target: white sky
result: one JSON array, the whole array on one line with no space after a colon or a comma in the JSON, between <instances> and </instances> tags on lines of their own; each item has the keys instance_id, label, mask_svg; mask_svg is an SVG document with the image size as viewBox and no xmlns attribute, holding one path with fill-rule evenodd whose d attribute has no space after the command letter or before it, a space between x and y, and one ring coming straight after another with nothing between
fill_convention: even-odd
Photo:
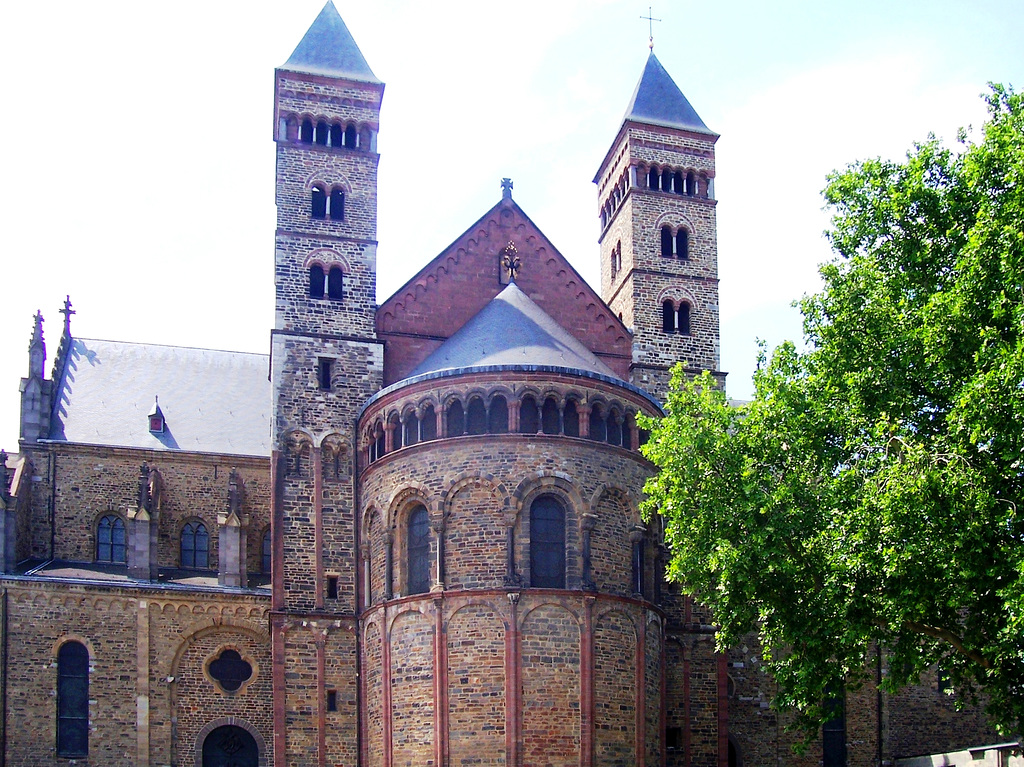
<instances>
[{"instance_id":1,"label":"white sky","mask_svg":"<svg viewBox=\"0 0 1024 767\"><path fill-rule=\"evenodd\" d=\"M271 325L274 212L273 69L285 61L323 5L321 0L214 0L155 3L65 0L21 1L0 6L0 61L7 80L0 139L6 148L0 179L0 447L17 450L19 378L27 372L27 345L36 308L44 313L50 365L60 333L62 297L71 293L76 336L267 352ZM656 54L709 127L717 132L717 181L723 365L732 397L748 396L758 336L772 344L801 334L792 300L817 287L816 265L831 255L820 235L826 223L819 194L826 172L866 156L898 157L931 130L953 143L957 127L983 121L981 94L988 80L1024 85L1024 4L1017 0L924 0L663 2L654 6ZM591 284L598 286L597 203L592 178L618 127L647 55L647 3L634 0L518 0L514 3L446 0L335 1L385 91L380 134L378 297L381 301L500 199L500 178L513 177L515 199Z\"/></svg>"}]
</instances>

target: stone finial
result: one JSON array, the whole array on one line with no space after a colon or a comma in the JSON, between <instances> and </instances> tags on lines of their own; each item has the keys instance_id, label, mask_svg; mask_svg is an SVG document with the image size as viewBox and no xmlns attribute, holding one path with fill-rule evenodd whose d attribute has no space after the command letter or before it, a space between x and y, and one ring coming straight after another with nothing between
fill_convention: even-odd
<instances>
[{"instance_id":1,"label":"stone finial","mask_svg":"<svg viewBox=\"0 0 1024 767\"><path fill-rule=\"evenodd\" d=\"M44 379L45 355L46 357L43 329L43 323L44 319L40 311L37 310L34 319L34 325L29 347L29 365L28 378Z\"/></svg>"},{"instance_id":2,"label":"stone finial","mask_svg":"<svg viewBox=\"0 0 1024 767\"><path fill-rule=\"evenodd\" d=\"M240 517L243 498L244 486L241 477L236 468L232 468L229 477L229 484L228 495L230 512Z\"/></svg>"},{"instance_id":3,"label":"stone finial","mask_svg":"<svg viewBox=\"0 0 1024 767\"><path fill-rule=\"evenodd\" d=\"M69 295L66 295L66 298L63 307L59 312L64 315L64 327L63 331L64 335L70 337L70 326L71 316L77 313L72 307Z\"/></svg>"},{"instance_id":4,"label":"stone finial","mask_svg":"<svg viewBox=\"0 0 1024 767\"><path fill-rule=\"evenodd\" d=\"M507 177L502 179L501 183L502 193L502 199L512 199L512 192L513 184L512 179Z\"/></svg>"}]
</instances>

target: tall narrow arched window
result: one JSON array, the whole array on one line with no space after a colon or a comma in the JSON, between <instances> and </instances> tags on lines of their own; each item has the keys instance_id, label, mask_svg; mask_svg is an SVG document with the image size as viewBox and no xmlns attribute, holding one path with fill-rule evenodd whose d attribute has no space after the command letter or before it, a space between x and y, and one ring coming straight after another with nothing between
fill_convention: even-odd
<instances>
[{"instance_id":1,"label":"tall narrow arched window","mask_svg":"<svg viewBox=\"0 0 1024 767\"><path fill-rule=\"evenodd\" d=\"M566 529L565 510L558 499L550 495L543 495L534 500L530 508L530 579L532 587L553 588L565 588L565 545Z\"/></svg>"},{"instance_id":2,"label":"tall narrow arched window","mask_svg":"<svg viewBox=\"0 0 1024 767\"><path fill-rule=\"evenodd\" d=\"M343 128L338 122L331 125L330 134L330 145L335 148L343 146Z\"/></svg>"},{"instance_id":3,"label":"tall narrow arched window","mask_svg":"<svg viewBox=\"0 0 1024 767\"><path fill-rule=\"evenodd\" d=\"M180 567L187 569L207 569L209 565L209 536L205 525L197 520L185 524L181 531L180 538Z\"/></svg>"},{"instance_id":4,"label":"tall narrow arched window","mask_svg":"<svg viewBox=\"0 0 1024 767\"><path fill-rule=\"evenodd\" d=\"M332 266L328 272L327 283L327 294L330 299L341 299L343 296L343 273L340 267L336 266Z\"/></svg>"},{"instance_id":5,"label":"tall narrow arched window","mask_svg":"<svg viewBox=\"0 0 1024 767\"><path fill-rule=\"evenodd\" d=\"M688 232L684 227L680 227L676 234L676 254L679 259L687 260L689 257L689 243Z\"/></svg>"},{"instance_id":6,"label":"tall narrow arched window","mask_svg":"<svg viewBox=\"0 0 1024 767\"><path fill-rule=\"evenodd\" d=\"M344 219L345 211L345 195L343 190L339 188L333 188L330 194L329 216L332 221L340 221Z\"/></svg>"},{"instance_id":7,"label":"tall narrow arched window","mask_svg":"<svg viewBox=\"0 0 1024 767\"><path fill-rule=\"evenodd\" d=\"M317 264L310 266L309 291L310 298L323 298L325 293L325 275L323 267Z\"/></svg>"},{"instance_id":8,"label":"tall narrow arched window","mask_svg":"<svg viewBox=\"0 0 1024 767\"><path fill-rule=\"evenodd\" d=\"M673 236L670 227L666 225L662 227L660 233L661 255L664 257L673 257Z\"/></svg>"},{"instance_id":9,"label":"tall narrow arched window","mask_svg":"<svg viewBox=\"0 0 1024 767\"><path fill-rule=\"evenodd\" d=\"M408 446L416 444L419 440L419 422L416 416L415 412L409 412L403 420L402 428L403 430L403 442Z\"/></svg>"},{"instance_id":10,"label":"tall narrow arched window","mask_svg":"<svg viewBox=\"0 0 1024 767\"><path fill-rule=\"evenodd\" d=\"M315 137L315 143L326 146L328 142L329 130L327 123L321 120L316 124Z\"/></svg>"},{"instance_id":11,"label":"tall narrow arched window","mask_svg":"<svg viewBox=\"0 0 1024 767\"><path fill-rule=\"evenodd\" d=\"M312 188L311 195L311 216L315 219L325 219L327 212L327 194L324 188L320 185L316 185Z\"/></svg>"},{"instance_id":12,"label":"tall narrow arched window","mask_svg":"<svg viewBox=\"0 0 1024 767\"><path fill-rule=\"evenodd\" d=\"M376 432L376 438L372 446L377 458L385 455L386 440L384 432L382 428L378 426L378 430Z\"/></svg>"},{"instance_id":13,"label":"tall narrow arched window","mask_svg":"<svg viewBox=\"0 0 1024 767\"><path fill-rule=\"evenodd\" d=\"M540 415L536 402L532 396L525 396L521 403L520 414L520 433L535 434L540 430Z\"/></svg>"},{"instance_id":14,"label":"tall narrow arched window","mask_svg":"<svg viewBox=\"0 0 1024 767\"><path fill-rule=\"evenodd\" d=\"M678 312L677 330L679 334L686 335L690 335L690 307L688 303L682 302L679 307Z\"/></svg>"},{"instance_id":15,"label":"tall narrow arched window","mask_svg":"<svg viewBox=\"0 0 1024 767\"><path fill-rule=\"evenodd\" d=\"M313 132L314 130L312 121L308 118L302 120L299 137L300 142L309 144L313 143Z\"/></svg>"},{"instance_id":16,"label":"tall narrow arched window","mask_svg":"<svg viewBox=\"0 0 1024 767\"><path fill-rule=\"evenodd\" d=\"M357 142L357 130L354 124L350 124L345 128L344 145L348 148L356 148Z\"/></svg>"},{"instance_id":17,"label":"tall narrow arched window","mask_svg":"<svg viewBox=\"0 0 1024 767\"><path fill-rule=\"evenodd\" d=\"M447 412L447 436L452 437L462 436L465 432L465 414L461 401L455 400L449 404Z\"/></svg>"},{"instance_id":18,"label":"tall narrow arched window","mask_svg":"<svg viewBox=\"0 0 1024 767\"><path fill-rule=\"evenodd\" d=\"M659 190L660 176L656 168L652 167L649 171L647 176L648 188L655 190Z\"/></svg>"},{"instance_id":19,"label":"tall narrow arched window","mask_svg":"<svg viewBox=\"0 0 1024 767\"><path fill-rule=\"evenodd\" d=\"M563 414L563 433L567 436L578 437L580 433L579 428L579 414L576 401L570 398L566 403Z\"/></svg>"},{"instance_id":20,"label":"tall narrow arched window","mask_svg":"<svg viewBox=\"0 0 1024 767\"><path fill-rule=\"evenodd\" d=\"M832 683L827 687L824 706L828 720L822 725L822 750L823 756L822 763L823 767L844 767L847 763L846 737L845 698L845 687L841 684Z\"/></svg>"},{"instance_id":21,"label":"tall narrow arched window","mask_svg":"<svg viewBox=\"0 0 1024 767\"><path fill-rule=\"evenodd\" d=\"M403 431L401 421L397 413L396 413L391 416L389 422L392 428L392 442L393 450L401 449L403 445Z\"/></svg>"},{"instance_id":22,"label":"tall narrow arched window","mask_svg":"<svg viewBox=\"0 0 1024 767\"><path fill-rule=\"evenodd\" d=\"M673 176L672 183L672 190L674 193L682 195L684 192L684 181L682 173L680 171L676 171Z\"/></svg>"},{"instance_id":23,"label":"tall narrow arched window","mask_svg":"<svg viewBox=\"0 0 1024 767\"><path fill-rule=\"evenodd\" d=\"M686 176L685 180L686 194L692 196L696 194L696 177L693 171L689 171Z\"/></svg>"},{"instance_id":24,"label":"tall narrow arched window","mask_svg":"<svg viewBox=\"0 0 1024 767\"><path fill-rule=\"evenodd\" d=\"M261 572L268 575L271 571L272 551L272 541L269 527L263 534L261 545Z\"/></svg>"},{"instance_id":25,"label":"tall narrow arched window","mask_svg":"<svg viewBox=\"0 0 1024 767\"><path fill-rule=\"evenodd\" d=\"M509 428L508 406L505 397L501 395L497 395L492 398L488 412L488 433L497 434L507 433Z\"/></svg>"},{"instance_id":26,"label":"tall narrow arched window","mask_svg":"<svg viewBox=\"0 0 1024 767\"><path fill-rule=\"evenodd\" d=\"M544 434L560 434L560 422L558 405L554 397L550 397L545 400L542 410L542 430Z\"/></svg>"},{"instance_id":27,"label":"tall narrow arched window","mask_svg":"<svg viewBox=\"0 0 1024 767\"><path fill-rule=\"evenodd\" d=\"M673 172L668 167L662 172L661 184L662 190L666 192L672 191L673 179Z\"/></svg>"},{"instance_id":28,"label":"tall narrow arched window","mask_svg":"<svg viewBox=\"0 0 1024 767\"><path fill-rule=\"evenodd\" d=\"M106 515L100 519L97 529L96 548L96 560L101 562L120 563L126 563L126 531L124 521L116 515Z\"/></svg>"},{"instance_id":29,"label":"tall narrow arched window","mask_svg":"<svg viewBox=\"0 0 1024 767\"><path fill-rule=\"evenodd\" d=\"M429 404L424 407L422 416L420 419L420 426L421 440L426 441L436 439L437 435L437 429L436 412L433 405Z\"/></svg>"},{"instance_id":30,"label":"tall narrow arched window","mask_svg":"<svg viewBox=\"0 0 1024 767\"><path fill-rule=\"evenodd\" d=\"M589 417L589 437L593 440L603 442L607 440L607 424L606 419L599 406L594 406L591 411Z\"/></svg>"},{"instance_id":31,"label":"tall narrow arched window","mask_svg":"<svg viewBox=\"0 0 1024 767\"><path fill-rule=\"evenodd\" d=\"M622 446L622 436L621 421L616 413L610 413L607 419L606 424L607 440L610 445Z\"/></svg>"},{"instance_id":32,"label":"tall narrow arched window","mask_svg":"<svg viewBox=\"0 0 1024 767\"><path fill-rule=\"evenodd\" d=\"M474 435L485 434L487 431L487 415L483 400L479 397L474 397L470 400L467 415L467 419L466 430L468 434Z\"/></svg>"},{"instance_id":33,"label":"tall narrow arched window","mask_svg":"<svg viewBox=\"0 0 1024 767\"><path fill-rule=\"evenodd\" d=\"M84 757L88 755L89 658L87 648L80 642L70 641L63 644L58 651L57 664L57 753L63 757Z\"/></svg>"},{"instance_id":34,"label":"tall narrow arched window","mask_svg":"<svg viewBox=\"0 0 1024 767\"><path fill-rule=\"evenodd\" d=\"M671 333L675 331L675 309L671 300L665 300L662 305L663 325L662 332Z\"/></svg>"},{"instance_id":35,"label":"tall narrow arched window","mask_svg":"<svg viewBox=\"0 0 1024 767\"><path fill-rule=\"evenodd\" d=\"M429 522L426 508L421 505L413 509L409 514L407 528L407 589L409 595L428 592L430 588L430 553Z\"/></svg>"}]
</instances>

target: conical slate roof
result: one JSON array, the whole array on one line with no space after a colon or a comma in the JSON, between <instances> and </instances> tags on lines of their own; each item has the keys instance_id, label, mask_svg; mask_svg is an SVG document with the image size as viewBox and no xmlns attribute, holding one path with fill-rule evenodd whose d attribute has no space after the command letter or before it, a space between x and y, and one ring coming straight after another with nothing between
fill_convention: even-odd
<instances>
[{"instance_id":1,"label":"conical slate roof","mask_svg":"<svg viewBox=\"0 0 1024 767\"><path fill-rule=\"evenodd\" d=\"M715 135L703 122L656 56L651 51L643 73L637 85L626 111L625 119L642 123L693 131Z\"/></svg>"},{"instance_id":2,"label":"conical slate roof","mask_svg":"<svg viewBox=\"0 0 1024 767\"><path fill-rule=\"evenodd\" d=\"M325 5L287 61L281 68L285 70L343 78L372 83L380 82L373 73L331 0L327 0Z\"/></svg>"},{"instance_id":3,"label":"conical slate roof","mask_svg":"<svg viewBox=\"0 0 1024 767\"><path fill-rule=\"evenodd\" d=\"M563 328L512 282L416 368L409 376L414 377L447 370L501 366L537 366L573 369L618 379L617 375L585 346Z\"/></svg>"}]
</instances>

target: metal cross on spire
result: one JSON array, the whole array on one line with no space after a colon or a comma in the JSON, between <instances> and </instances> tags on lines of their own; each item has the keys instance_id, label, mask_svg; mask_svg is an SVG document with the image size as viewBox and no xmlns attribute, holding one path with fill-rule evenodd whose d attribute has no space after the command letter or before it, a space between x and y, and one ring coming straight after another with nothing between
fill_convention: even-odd
<instances>
[{"instance_id":1,"label":"metal cross on spire","mask_svg":"<svg viewBox=\"0 0 1024 767\"><path fill-rule=\"evenodd\" d=\"M63 309L58 312L64 315L64 331L65 335L70 335L70 325L71 315L78 313L70 307L72 307L69 295L67 295L65 300Z\"/></svg>"},{"instance_id":2,"label":"metal cross on spire","mask_svg":"<svg viewBox=\"0 0 1024 767\"><path fill-rule=\"evenodd\" d=\"M652 6L649 6L648 17L641 16L640 19L648 20L649 24L649 47L652 51L654 46L653 39L653 23L662 21L661 19L653 18L652 13Z\"/></svg>"}]
</instances>

